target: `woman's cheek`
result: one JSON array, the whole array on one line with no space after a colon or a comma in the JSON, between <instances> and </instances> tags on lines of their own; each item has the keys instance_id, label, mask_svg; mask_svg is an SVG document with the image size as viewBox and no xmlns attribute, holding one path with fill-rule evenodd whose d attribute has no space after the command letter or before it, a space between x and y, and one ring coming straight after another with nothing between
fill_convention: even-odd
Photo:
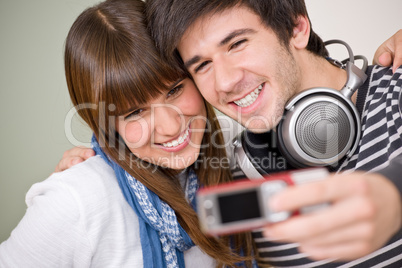
<instances>
[{"instance_id":1,"label":"woman's cheek","mask_svg":"<svg viewBox=\"0 0 402 268\"><path fill-rule=\"evenodd\" d=\"M192 91L194 92L190 92L185 96L187 97L183 98L178 106L179 106L183 114L188 115L201 115L206 114L204 101L200 93L196 90Z\"/></svg>"},{"instance_id":2,"label":"woman's cheek","mask_svg":"<svg viewBox=\"0 0 402 268\"><path fill-rule=\"evenodd\" d=\"M139 120L127 123L124 127L124 128L119 130L121 136L122 132L123 134L124 140L126 144L130 149L131 151L141 147L149 143L150 139L150 136L149 125L147 121L143 119L139 119Z\"/></svg>"}]
</instances>

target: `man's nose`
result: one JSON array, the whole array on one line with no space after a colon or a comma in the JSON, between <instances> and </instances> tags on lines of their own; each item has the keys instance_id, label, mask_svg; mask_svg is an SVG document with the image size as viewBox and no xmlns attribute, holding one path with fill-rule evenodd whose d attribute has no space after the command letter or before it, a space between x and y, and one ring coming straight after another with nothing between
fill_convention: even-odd
<instances>
[{"instance_id":1,"label":"man's nose","mask_svg":"<svg viewBox=\"0 0 402 268\"><path fill-rule=\"evenodd\" d=\"M215 87L217 92L229 93L234 91L236 85L241 81L243 76L243 72L241 68L237 67L237 63L233 62L229 59L225 59L225 57L222 57L214 61L215 81Z\"/></svg>"}]
</instances>

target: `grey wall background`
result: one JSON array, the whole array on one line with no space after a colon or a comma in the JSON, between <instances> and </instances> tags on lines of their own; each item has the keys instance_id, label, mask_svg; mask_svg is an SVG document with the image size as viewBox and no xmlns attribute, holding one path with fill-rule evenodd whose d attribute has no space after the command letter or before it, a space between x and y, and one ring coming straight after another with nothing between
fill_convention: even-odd
<instances>
[{"instance_id":1,"label":"grey wall background","mask_svg":"<svg viewBox=\"0 0 402 268\"><path fill-rule=\"evenodd\" d=\"M63 62L63 51L64 41L70 26L81 11L85 8L98 2L94 0L0 0L0 242L8 238L12 229L16 226L25 213L25 194L33 183L46 179L53 171L64 151L76 145L85 144L90 136L90 132L78 118L71 118L71 106L64 77ZM401 18L402 0L388 0L384 1L370 0L306 0L314 29L324 40L336 38L345 40L351 45L355 53L366 55L370 62L377 47L402 27Z\"/></svg>"}]
</instances>

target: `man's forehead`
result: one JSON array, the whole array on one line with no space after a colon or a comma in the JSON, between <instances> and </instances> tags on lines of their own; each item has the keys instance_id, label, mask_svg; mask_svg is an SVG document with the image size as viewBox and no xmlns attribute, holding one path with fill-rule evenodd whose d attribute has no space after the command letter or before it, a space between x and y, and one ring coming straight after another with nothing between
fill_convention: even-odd
<instances>
[{"instance_id":1,"label":"man's forehead","mask_svg":"<svg viewBox=\"0 0 402 268\"><path fill-rule=\"evenodd\" d=\"M177 48L181 56L183 51L189 47L195 44L198 46L204 46L208 42L208 38L211 33L210 26L211 23L214 18L210 16L200 16L191 23L182 36L179 41Z\"/></svg>"},{"instance_id":2,"label":"man's forehead","mask_svg":"<svg viewBox=\"0 0 402 268\"><path fill-rule=\"evenodd\" d=\"M182 56L183 51L195 45L200 47L204 47L208 45L212 45L218 47L226 44L235 37L244 34L257 32L249 26L247 19L251 16L255 19L256 17L259 23L261 22L260 18L252 11L249 8L241 6L241 7L236 6L217 12L200 16L187 28L180 40L177 47L179 52Z\"/></svg>"},{"instance_id":3,"label":"man's forehead","mask_svg":"<svg viewBox=\"0 0 402 268\"><path fill-rule=\"evenodd\" d=\"M222 11L209 13L198 17L191 23L184 33L180 41L181 42L189 36L193 38L200 39L205 39L209 37L209 35L214 34L217 29L224 27L228 29L235 27L234 25L227 23L231 18L238 19L241 12L238 8L230 8Z\"/></svg>"}]
</instances>

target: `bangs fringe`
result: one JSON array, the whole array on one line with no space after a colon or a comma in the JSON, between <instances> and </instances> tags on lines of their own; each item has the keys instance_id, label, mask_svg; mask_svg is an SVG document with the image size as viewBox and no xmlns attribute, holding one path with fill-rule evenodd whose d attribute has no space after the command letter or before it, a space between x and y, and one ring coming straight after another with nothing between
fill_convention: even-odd
<instances>
[{"instance_id":1,"label":"bangs fringe","mask_svg":"<svg viewBox=\"0 0 402 268\"><path fill-rule=\"evenodd\" d=\"M186 73L183 70L169 66L159 58L157 52L149 48L145 49L141 40L119 40L119 38L113 38L113 40L109 40L107 50L108 54L104 55L106 59L105 66L103 89L104 96L100 98L108 104L118 104L113 112L115 115L120 114L131 107L140 105L146 103L162 94L170 89L171 84L185 77ZM126 48L131 46L131 50Z\"/></svg>"}]
</instances>

